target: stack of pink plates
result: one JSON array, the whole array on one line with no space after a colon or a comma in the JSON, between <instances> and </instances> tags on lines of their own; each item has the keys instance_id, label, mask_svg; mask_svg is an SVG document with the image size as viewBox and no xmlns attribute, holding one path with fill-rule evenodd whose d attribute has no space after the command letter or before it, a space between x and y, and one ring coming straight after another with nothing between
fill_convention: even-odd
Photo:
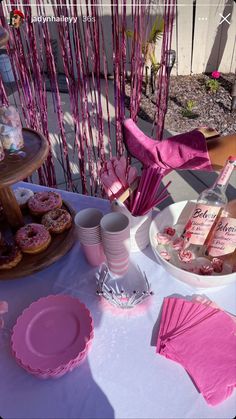
<instances>
[{"instance_id":1,"label":"stack of pink plates","mask_svg":"<svg viewBox=\"0 0 236 419\"><path fill-rule=\"evenodd\" d=\"M14 356L18 364L30 373L41 378L57 378L72 370L79 365L86 356L93 337L93 321L89 311L79 300L68 295L52 295L44 297L33 303L20 315L14 327L11 340L12 350Z\"/></svg>"}]
</instances>

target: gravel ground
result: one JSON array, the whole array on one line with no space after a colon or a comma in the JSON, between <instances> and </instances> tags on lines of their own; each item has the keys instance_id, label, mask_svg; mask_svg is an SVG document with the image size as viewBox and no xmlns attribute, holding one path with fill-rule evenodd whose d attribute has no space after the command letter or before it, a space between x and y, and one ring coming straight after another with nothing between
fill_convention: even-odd
<instances>
[{"instance_id":1,"label":"gravel ground","mask_svg":"<svg viewBox=\"0 0 236 419\"><path fill-rule=\"evenodd\" d=\"M203 74L188 76L171 76L169 93L168 108L165 121L165 129L177 132L186 132L200 126L208 126L216 129L219 133L224 135L236 132L236 113L230 113L232 84L234 81L234 74L221 74L219 79L220 87L217 93L210 93L206 86L206 82L211 78ZM155 102L155 94L151 94L148 99L143 92L141 100L141 104L139 114L140 117L150 122L154 120L156 107ZM192 111L195 117L191 118L181 115L185 108L188 100L194 101L194 106ZM129 98L130 88L128 84L126 86L126 104L129 108Z\"/></svg>"}]
</instances>

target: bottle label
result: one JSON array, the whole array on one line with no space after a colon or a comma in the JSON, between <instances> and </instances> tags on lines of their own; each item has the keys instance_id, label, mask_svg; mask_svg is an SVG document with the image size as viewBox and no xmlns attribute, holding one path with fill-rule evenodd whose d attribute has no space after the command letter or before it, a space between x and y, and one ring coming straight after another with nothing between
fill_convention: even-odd
<instances>
[{"instance_id":1,"label":"bottle label","mask_svg":"<svg viewBox=\"0 0 236 419\"><path fill-rule=\"evenodd\" d=\"M226 185L229 179L234 168L234 164L233 166L232 162L228 162L222 170L217 180L217 185L223 186Z\"/></svg>"},{"instance_id":2,"label":"bottle label","mask_svg":"<svg viewBox=\"0 0 236 419\"><path fill-rule=\"evenodd\" d=\"M236 247L236 219L227 217L221 217L217 223L212 237L208 246L208 254L213 257L223 256L228 254L233 253Z\"/></svg>"},{"instance_id":3,"label":"bottle label","mask_svg":"<svg viewBox=\"0 0 236 419\"><path fill-rule=\"evenodd\" d=\"M197 204L191 217L187 224L186 224L184 233L184 237L189 243L199 245L203 245L215 221L218 214L221 209L221 207L212 206L203 204Z\"/></svg>"}]
</instances>

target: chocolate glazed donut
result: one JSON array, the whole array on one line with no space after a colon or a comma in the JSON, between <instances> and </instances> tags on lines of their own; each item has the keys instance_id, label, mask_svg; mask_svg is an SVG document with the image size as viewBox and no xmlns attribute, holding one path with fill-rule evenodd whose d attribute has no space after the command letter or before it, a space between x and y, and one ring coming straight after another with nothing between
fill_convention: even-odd
<instances>
[{"instance_id":1,"label":"chocolate glazed donut","mask_svg":"<svg viewBox=\"0 0 236 419\"><path fill-rule=\"evenodd\" d=\"M9 243L5 242L3 244L3 241L0 236L0 269L10 269L14 267L20 262L22 258L22 254L18 246L13 243Z\"/></svg>"}]
</instances>

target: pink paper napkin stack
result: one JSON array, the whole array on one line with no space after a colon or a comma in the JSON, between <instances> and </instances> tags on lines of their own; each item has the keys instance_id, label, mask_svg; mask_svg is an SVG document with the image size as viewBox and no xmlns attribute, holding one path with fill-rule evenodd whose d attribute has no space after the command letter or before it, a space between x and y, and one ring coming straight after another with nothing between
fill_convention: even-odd
<instances>
[{"instance_id":1,"label":"pink paper napkin stack","mask_svg":"<svg viewBox=\"0 0 236 419\"><path fill-rule=\"evenodd\" d=\"M198 297L191 300L187 300L183 298L169 297L164 299L161 317L161 321L157 343L157 352L168 358L181 364L186 370L192 378L194 383L209 405L216 405L222 402L231 395L236 384L236 321L233 316L225 312L205 298Z\"/></svg>"}]
</instances>

